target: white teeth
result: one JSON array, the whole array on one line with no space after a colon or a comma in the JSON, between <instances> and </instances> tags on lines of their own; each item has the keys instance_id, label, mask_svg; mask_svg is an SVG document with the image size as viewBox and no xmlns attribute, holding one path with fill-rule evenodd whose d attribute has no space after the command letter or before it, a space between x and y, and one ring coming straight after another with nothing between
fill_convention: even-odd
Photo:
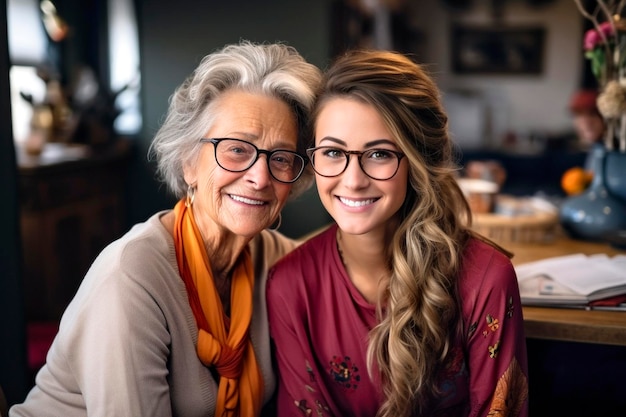
<instances>
[{"instance_id":1,"label":"white teeth","mask_svg":"<svg viewBox=\"0 0 626 417\"><path fill-rule=\"evenodd\" d=\"M340 201L344 204L351 207L359 207L371 204L375 201L374 199L362 200L357 201L351 200L341 197L339 197Z\"/></svg>"},{"instance_id":2,"label":"white teeth","mask_svg":"<svg viewBox=\"0 0 626 417\"><path fill-rule=\"evenodd\" d=\"M231 198L236 201L242 202L247 204L256 205L263 205L264 203L263 201L255 200L250 199L239 196L234 195L230 195Z\"/></svg>"}]
</instances>

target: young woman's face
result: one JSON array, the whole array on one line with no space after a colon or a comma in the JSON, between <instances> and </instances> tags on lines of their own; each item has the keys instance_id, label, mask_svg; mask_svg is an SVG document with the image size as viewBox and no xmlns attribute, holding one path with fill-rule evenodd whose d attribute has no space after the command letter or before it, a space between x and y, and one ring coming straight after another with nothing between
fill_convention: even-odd
<instances>
[{"instance_id":1,"label":"young woman's face","mask_svg":"<svg viewBox=\"0 0 626 417\"><path fill-rule=\"evenodd\" d=\"M215 144L205 143L202 147L196 164L184 168L186 183L197 185L193 208L196 221L205 236L216 236L215 233L229 232L240 236L251 237L270 226L278 216L286 201L292 186L273 179L268 168L267 155L260 155L256 162L248 169L242 172L231 172L220 167L215 158ZM239 91L231 91L221 97L217 107L218 114L212 128L205 134L204 138L229 138L243 140L251 143L260 149L269 150L281 149L295 151L297 142L298 129L295 117L288 105L277 98L255 95ZM217 146L228 146L224 143Z\"/></svg>"},{"instance_id":2,"label":"young woman's face","mask_svg":"<svg viewBox=\"0 0 626 417\"><path fill-rule=\"evenodd\" d=\"M374 231L385 231L390 219L396 214L404 202L407 191L408 171L407 158L400 159L397 171L391 178L384 180L373 179L364 172L359 163L359 156L351 153L348 165L344 172L334 177L325 177L316 172L316 184L322 203L343 231L352 234L362 234ZM381 116L373 106L347 98L334 98L324 105L316 120L315 147L327 146L346 151L364 151L375 149L383 151L363 156L362 161L374 175L386 172L376 164L391 164L392 169L398 158L392 153L387 151L399 151L395 141L385 125ZM330 150L323 158L341 158L342 153ZM321 154L316 153L316 167Z\"/></svg>"}]
</instances>

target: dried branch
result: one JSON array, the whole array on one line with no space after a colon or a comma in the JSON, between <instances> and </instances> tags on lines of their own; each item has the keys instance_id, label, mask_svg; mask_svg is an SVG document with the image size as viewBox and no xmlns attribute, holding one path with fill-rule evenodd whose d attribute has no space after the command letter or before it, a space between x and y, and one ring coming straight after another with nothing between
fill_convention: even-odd
<instances>
[{"instance_id":1,"label":"dried branch","mask_svg":"<svg viewBox=\"0 0 626 417\"><path fill-rule=\"evenodd\" d=\"M574 0L581 14L586 18L591 21L595 29L601 38L603 47L605 51L607 65L605 77L610 74L613 74L614 58L611 53L608 40L601 28L600 23L597 17L600 8L605 13L608 21L610 21L612 26L613 32L616 33L615 28L611 14L603 0L598 0L598 4L593 15L588 12L583 5L581 0ZM604 80L605 82L609 80Z\"/></svg>"},{"instance_id":2,"label":"dried branch","mask_svg":"<svg viewBox=\"0 0 626 417\"><path fill-rule=\"evenodd\" d=\"M594 16L593 16L587 12L587 11L582 4L581 0L574 0L574 1L578 8L580 13L586 18L594 22L595 20Z\"/></svg>"},{"instance_id":3,"label":"dried branch","mask_svg":"<svg viewBox=\"0 0 626 417\"><path fill-rule=\"evenodd\" d=\"M604 0L597 0L593 15L583 6L583 0L573 0L582 16L591 22L601 39L602 46L606 55L604 73L600 82L604 90L602 94L607 94L606 89L607 84L610 80L617 82L622 78L621 72L622 47L620 40L620 29L624 29L620 21L622 11L626 5L626 0L612 0L608 1ZM617 133L619 139L618 146L620 152L626 152L626 113L622 113L621 116L605 118L607 131L605 138L605 145L609 151L614 149L613 141ZM610 25L612 34L610 38L614 45L613 52L609 43L609 39L601 29L599 17L603 15L606 17L606 21Z\"/></svg>"}]
</instances>

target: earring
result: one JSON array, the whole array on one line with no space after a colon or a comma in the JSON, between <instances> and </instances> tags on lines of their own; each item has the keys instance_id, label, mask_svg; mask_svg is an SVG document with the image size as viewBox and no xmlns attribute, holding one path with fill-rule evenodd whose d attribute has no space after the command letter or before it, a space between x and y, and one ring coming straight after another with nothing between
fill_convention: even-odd
<instances>
[{"instance_id":1,"label":"earring","mask_svg":"<svg viewBox=\"0 0 626 417\"><path fill-rule=\"evenodd\" d=\"M187 194L185 204L186 207L189 208L191 207L194 201L196 188L194 185L188 185Z\"/></svg>"},{"instance_id":2,"label":"earring","mask_svg":"<svg viewBox=\"0 0 626 417\"><path fill-rule=\"evenodd\" d=\"M269 228L269 230L274 230L272 231L278 230L282 223L282 214L280 211L279 214L276 226L274 227Z\"/></svg>"}]
</instances>

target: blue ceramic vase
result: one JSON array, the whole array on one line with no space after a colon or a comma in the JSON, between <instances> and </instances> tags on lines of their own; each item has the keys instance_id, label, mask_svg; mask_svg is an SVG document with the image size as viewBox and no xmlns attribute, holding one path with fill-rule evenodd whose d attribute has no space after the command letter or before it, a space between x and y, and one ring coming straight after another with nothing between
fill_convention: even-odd
<instances>
[{"instance_id":1,"label":"blue ceramic vase","mask_svg":"<svg viewBox=\"0 0 626 417\"><path fill-rule=\"evenodd\" d=\"M619 197L621 187L622 193L626 179L626 167L619 155L613 155L614 152L607 152L604 147L597 146L590 151L591 162L594 169L594 176L591 184L582 194L566 198L560 208L560 221L565 231L573 237L579 239L597 241L610 241L626 231L626 200ZM612 191L611 186L618 194Z\"/></svg>"},{"instance_id":2,"label":"blue ceramic vase","mask_svg":"<svg viewBox=\"0 0 626 417\"><path fill-rule=\"evenodd\" d=\"M605 183L610 193L621 200L626 204L626 152L607 152L605 160Z\"/></svg>"}]
</instances>

